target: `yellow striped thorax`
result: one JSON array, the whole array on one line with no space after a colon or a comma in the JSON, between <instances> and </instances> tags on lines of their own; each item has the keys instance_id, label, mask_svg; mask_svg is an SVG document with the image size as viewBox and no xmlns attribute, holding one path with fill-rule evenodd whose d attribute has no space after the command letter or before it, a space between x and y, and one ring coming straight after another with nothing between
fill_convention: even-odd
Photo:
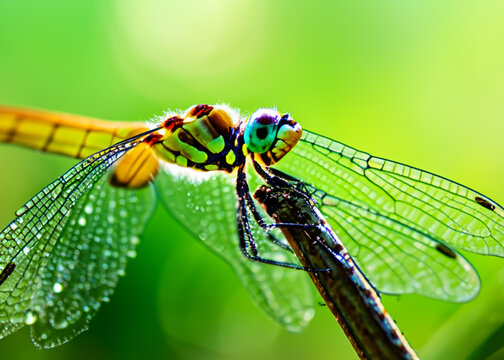
<instances>
[{"instance_id":1,"label":"yellow striped thorax","mask_svg":"<svg viewBox=\"0 0 504 360\"><path fill-rule=\"evenodd\" d=\"M164 123L164 134L153 135L151 141L154 150L159 157L166 162L203 171L222 170L230 173L235 169L236 153L236 143L239 126L239 119L237 114L226 106L197 105L190 108L185 114L169 116Z\"/></svg>"}]
</instances>

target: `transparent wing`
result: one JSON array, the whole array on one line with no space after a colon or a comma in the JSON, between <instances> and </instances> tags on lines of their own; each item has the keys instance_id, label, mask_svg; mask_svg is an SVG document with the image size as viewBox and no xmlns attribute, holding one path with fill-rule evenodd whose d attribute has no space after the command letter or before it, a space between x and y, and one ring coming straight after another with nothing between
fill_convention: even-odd
<instances>
[{"instance_id":1,"label":"transparent wing","mask_svg":"<svg viewBox=\"0 0 504 360\"><path fill-rule=\"evenodd\" d=\"M373 284L384 293L415 293L452 301L465 301L475 296L479 289L479 278L470 264L452 247L482 254L504 256L504 209L486 197L464 186L427 172L391 161L371 156L327 138L305 131L301 140L291 152L274 167L307 183L309 188L313 191L320 208Z\"/></svg>"},{"instance_id":2,"label":"transparent wing","mask_svg":"<svg viewBox=\"0 0 504 360\"><path fill-rule=\"evenodd\" d=\"M108 184L108 176L104 175L94 186L91 191L80 199L71 211L68 221L42 273L40 294L32 302L33 314L44 314L31 327L33 341L44 348L57 346L71 339L88 328L88 324L99 308L102 302L107 302L112 294L120 276L124 275L127 259L136 255L135 248L141 234L154 209L155 195L151 187L135 190L113 187Z\"/></svg>"},{"instance_id":3,"label":"transparent wing","mask_svg":"<svg viewBox=\"0 0 504 360\"><path fill-rule=\"evenodd\" d=\"M218 172L200 173L188 172L174 166L168 166L158 176L155 182L157 195L167 210L171 213L208 247L226 260L233 268L249 292L254 302L271 317L292 331L301 331L313 317L313 293L309 278L304 272L271 265L259 264L248 259L240 252L237 230L237 203L235 189L235 176ZM254 237L258 244L259 254L263 257L281 261L297 263L295 256L269 241L263 231L252 221ZM259 179L252 173L249 182L251 191L254 191ZM281 232L276 232L277 239L281 237Z\"/></svg>"},{"instance_id":4,"label":"transparent wing","mask_svg":"<svg viewBox=\"0 0 504 360\"><path fill-rule=\"evenodd\" d=\"M99 234L104 230L104 224L98 225L104 214L116 216L119 209L112 211L102 202L113 200L124 202L127 195L120 190L104 190L104 175L107 169L128 150L138 143L133 139L108 148L85 159L44 189L16 212L17 217L0 234L0 338L26 324L32 325L32 337L37 346L52 347L64 342L83 330L89 320L88 313L92 315L101 301L105 301L124 265L122 255L117 252L127 247L124 243L131 234L131 230L120 230L117 235L119 243L115 245L110 244L110 233ZM126 215L130 216L130 209L125 206ZM106 271L105 266L112 267L110 272ZM86 223L95 229L85 228Z\"/></svg>"}]
</instances>

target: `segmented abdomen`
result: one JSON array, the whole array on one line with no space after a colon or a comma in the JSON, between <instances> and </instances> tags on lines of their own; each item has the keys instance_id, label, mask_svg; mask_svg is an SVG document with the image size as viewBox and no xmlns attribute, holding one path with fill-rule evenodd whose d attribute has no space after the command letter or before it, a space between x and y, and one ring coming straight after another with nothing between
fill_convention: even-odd
<instances>
[{"instance_id":1,"label":"segmented abdomen","mask_svg":"<svg viewBox=\"0 0 504 360\"><path fill-rule=\"evenodd\" d=\"M140 133L147 129L143 123L121 122L107 121L85 117L39 110L29 110L10 107L0 107L0 141L13 143L49 152L58 153L82 159L117 142Z\"/></svg>"}]
</instances>

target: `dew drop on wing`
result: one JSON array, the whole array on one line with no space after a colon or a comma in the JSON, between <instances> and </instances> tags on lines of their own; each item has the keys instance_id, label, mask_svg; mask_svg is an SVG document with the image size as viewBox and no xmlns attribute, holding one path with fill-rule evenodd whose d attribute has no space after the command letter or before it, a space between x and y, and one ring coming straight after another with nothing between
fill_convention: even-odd
<instances>
[{"instance_id":1,"label":"dew drop on wing","mask_svg":"<svg viewBox=\"0 0 504 360\"><path fill-rule=\"evenodd\" d=\"M57 282L55 284L54 282L53 289L54 293L60 293L63 289L63 288L62 284L61 284Z\"/></svg>"},{"instance_id":2,"label":"dew drop on wing","mask_svg":"<svg viewBox=\"0 0 504 360\"><path fill-rule=\"evenodd\" d=\"M57 316L50 318L50 320L49 321L53 328L61 330L61 329L65 329L69 324L64 314L58 314Z\"/></svg>"},{"instance_id":3,"label":"dew drop on wing","mask_svg":"<svg viewBox=\"0 0 504 360\"><path fill-rule=\"evenodd\" d=\"M37 321L37 317L35 313L30 310L27 310L25 314L25 324L28 325L32 325Z\"/></svg>"},{"instance_id":4,"label":"dew drop on wing","mask_svg":"<svg viewBox=\"0 0 504 360\"><path fill-rule=\"evenodd\" d=\"M139 242L139 238L136 236L132 236L131 238L131 242L133 245L137 245Z\"/></svg>"},{"instance_id":5,"label":"dew drop on wing","mask_svg":"<svg viewBox=\"0 0 504 360\"><path fill-rule=\"evenodd\" d=\"M84 210L86 214L91 214L93 213L93 209L92 205L88 204L87 204L84 209Z\"/></svg>"},{"instance_id":6,"label":"dew drop on wing","mask_svg":"<svg viewBox=\"0 0 504 360\"><path fill-rule=\"evenodd\" d=\"M86 225L86 221L85 217L81 216L80 218L79 216L78 223L80 226L84 226Z\"/></svg>"}]
</instances>

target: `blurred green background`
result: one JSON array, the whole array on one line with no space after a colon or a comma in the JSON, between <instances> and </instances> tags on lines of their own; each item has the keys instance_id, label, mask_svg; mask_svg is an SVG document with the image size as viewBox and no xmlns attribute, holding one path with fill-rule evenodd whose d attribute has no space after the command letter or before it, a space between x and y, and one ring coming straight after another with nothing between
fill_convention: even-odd
<instances>
[{"instance_id":1,"label":"blurred green background","mask_svg":"<svg viewBox=\"0 0 504 360\"><path fill-rule=\"evenodd\" d=\"M144 120L169 108L186 108L192 104L225 102L249 112L259 107L276 105L280 111L290 112L303 126L374 154L431 170L481 191L500 203L504 203L504 40L504 1L369 1L191 0L177 1L155 0L44 0L1 0L0 5L0 103L43 108L111 119ZM126 277L121 280L110 303L104 304L88 330L63 347L42 352L30 344L28 327L0 341L1 358L60 359L109 358L182 359L299 359L322 358L355 359L355 354L328 309L318 306L314 320L302 334L290 334L265 316L252 302L228 266L194 239L159 207L138 248L138 256L129 263ZM425 359L483 357L496 350L493 359L503 358L504 320L504 260L467 255L479 271L483 284L481 294L470 304L452 304L416 296L382 296L386 306L418 353ZM15 210L41 188L74 164L74 160L2 144L0 150L2 165L0 180L0 224L8 224Z\"/></svg>"}]
</instances>

